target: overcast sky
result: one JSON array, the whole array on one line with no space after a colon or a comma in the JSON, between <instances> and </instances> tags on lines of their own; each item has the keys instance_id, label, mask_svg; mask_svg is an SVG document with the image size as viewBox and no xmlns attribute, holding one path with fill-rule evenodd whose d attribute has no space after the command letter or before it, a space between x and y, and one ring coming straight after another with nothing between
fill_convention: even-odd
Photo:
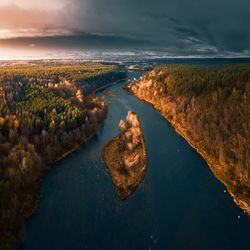
<instances>
[{"instance_id":1,"label":"overcast sky","mask_svg":"<svg viewBox=\"0 0 250 250\"><path fill-rule=\"evenodd\" d=\"M250 0L244 0L137 0L11 0L0 0L0 44L1 48L9 46L33 48L37 47L86 48L92 47L101 48L160 48L177 55L214 55L221 54L250 56Z\"/></svg>"}]
</instances>

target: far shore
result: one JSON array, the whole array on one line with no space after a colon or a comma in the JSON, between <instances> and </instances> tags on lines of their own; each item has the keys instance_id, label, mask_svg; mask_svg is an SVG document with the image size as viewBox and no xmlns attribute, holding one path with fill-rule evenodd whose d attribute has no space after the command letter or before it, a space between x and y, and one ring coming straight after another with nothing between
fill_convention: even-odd
<instances>
[{"instance_id":1,"label":"far shore","mask_svg":"<svg viewBox=\"0 0 250 250\"><path fill-rule=\"evenodd\" d=\"M126 78L122 78L124 79L120 79L114 82L109 83L103 86L96 89L95 92L99 92L107 88L120 82L126 80Z\"/></svg>"}]
</instances>

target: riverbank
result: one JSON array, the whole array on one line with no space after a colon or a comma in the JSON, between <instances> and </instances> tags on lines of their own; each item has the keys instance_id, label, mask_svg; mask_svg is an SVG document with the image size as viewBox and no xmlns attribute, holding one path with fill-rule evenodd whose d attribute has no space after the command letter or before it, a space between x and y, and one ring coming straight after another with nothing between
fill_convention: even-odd
<instances>
[{"instance_id":1,"label":"riverbank","mask_svg":"<svg viewBox=\"0 0 250 250\"><path fill-rule=\"evenodd\" d=\"M26 188L23 192L25 193L25 197L30 197L24 203L20 209L14 230L10 234L7 232L3 232L1 235L5 237L1 241L1 249L13 249L15 245L19 240L23 238L23 228L26 222L34 213L39 205L42 184L45 173L56 163L62 160L84 145L96 135L100 128L100 126L93 131L87 138L83 135L80 142L76 144L72 145L72 148L66 151L61 155L50 161L43 163L43 166L33 181L32 188Z\"/></svg>"},{"instance_id":2,"label":"riverbank","mask_svg":"<svg viewBox=\"0 0 250 250\"><path fill-rule=\"evenodd\" d=\"M138 117L134 112L129 112L127 117L127 121L126 125L123 121L120 121L120 127L121 133L117 136L112 139L105 144L102 151L102 156L106 166L111 176L117 193L119 198L123 200L135 192L142 181L145 175L146 169L146 156L147 158L145 142L140 122Z\"/></svg>"},{"instance_id":3,"label":"riverbank","mask_svg":"<svg viewBox=\"0 0 250 250\"><path fill-rule=\"evenodd\" d=\"M103 102L102 108L98 109L95 113L90 109L88 113L89 117L81 127L69 132L67 141L68 143L66 147L51 147L50 157L46 158L39 154L39 160L33 167L32 172L31 170L20 173L23 181L10 188L5 192L2 191L1 196L2 203L1 206L1 218L2 218L0 226L0 249L4 249L6 250L13 249L17 241L21 240L23 237L23 227L26 222L33 214L36 210L39 204L42 183L45 172L54 164L66 157L88 141L98 132L102 123L105 119L107 115L107 105ZM11 202L14 198L16 206L10 206Z\"/></svg>"},{"instance_id":4,"label":"riverbank","mask_svg":"<svg viewBox=\"0 0 250 250\"><path fill-rule=\"evenodd\" d=\"M169 117L169 116L165 115L161 112L160 112L163 117L168 120L173 127L174 127L175 131L187 141L191 147L195 149L204 159L207 163L213 173L216 177L218 179L224 184L227 189L228 193L231 195L235 203L242 209L250 215L250 207L248 203L243 200L239 199L234 193L231 186L230 186L226 180L227 177L218 172L217 169L221 169L223 167L222 166L218 164L216 159L215 159L209 155L196 144L192 138L188 135L187 131L184 126L180 123L176 122Z\"/></svg>"},{"instance_id":5,"label":"riverbank","mask_svg":"<svg viewBox=\"0 0 250 250\"><path fill-rule=\"evenodd\" d=\"M205 160L213 173L216 177L218 179L226 186L228 192L231 196L236 204L247 213L250 215L250 205L246 199L246 198L242 197L242 193L236 194L235 192L236 188L234 183L226 176L228 175L223 174L223 171L219 171L224 167L218 163L218 160L213 157L200 147L195 141L190 134L183 123L174 116L170 113L165 111L171 108L169 107L164 111L159 104L153 99L146 98L146 97L134 91L129 87L124 88L129 91L139 99L146 102L150 104L157 110L158 110L163 117L170 122L170 124L174 127L175 131L187 141L191 147L195 149Z\"/></svg>"},{"instance_id":6,"label":"riverbank","mask_svg":"<svg viewBox=\"0 0 250 250\"><path fill-rule=\"evenodd\" d=\"M48 84L44 81L41 89L28 86L27 94L29 98L24 97L25 91L16 91L18 98L24 100L19 106L29 118L19 117L20 113L9 116L7 114L0 118L0 132L3 133L3 124L7 123L7 119L15 119L15 127L11 132L15 135L11 138L7 136L3 138L8 142L4 146L1 141L0 150L6 145L9 147L0 156L0 162L3 166L0 170L0 196L1 200L0 207L0 249L12 249L15 243L17 237L21 238L22 234L20 230L26 221L34 212L38 205L40 196L40 189L44 173L50 166L66 157L95 135L98 131L107 114L107 102L91 94L121 81L126 76L126 72L115 65L107 66L100 64L95 65L71 66L60 69L59 74L66 69L71 78L64 78L60 81L56 78ZM29 68L23 78L33 74L38 74ZM26 129L21 141L17 137L21 135L19 127ZM44 69L46 73L53 66L47 65ZM17 73L15 68L11 68L13 76ZM75 67L79 68L78 72L70 69ZM5 84L0 89L4 91ZM49 116L48 110L53 114ZM10 103L14 105L13 99ZM13 88L14 84L8 87ZM37 75L37 81L40 79ZM3 98L8 95L2 95ZM13 128L9 126L10 131ZM104 86L106 82L110 82ZM35 108L37 112L33 112ZM44 120L49 121L48 124ZM52 102L52 99L57 101Z\"/></svg>"},{"instance_id":7,"label":"riverbank","mask_svg":"<svg viewBox=\"0 0 250 250\"><path fill-rule=\"evenodd\" d=\"M121 78L123 79L120 79L114 82L109 83L103 86L96 89L95 92L98 92L103 90L111 86L123 81L127 79L125 78Z\"/></svg>"}]
</instances>

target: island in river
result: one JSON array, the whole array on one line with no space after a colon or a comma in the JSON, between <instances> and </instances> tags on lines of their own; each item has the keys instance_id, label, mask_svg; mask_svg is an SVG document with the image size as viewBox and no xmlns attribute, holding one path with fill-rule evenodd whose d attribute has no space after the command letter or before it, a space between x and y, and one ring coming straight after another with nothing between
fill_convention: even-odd
<instances>
[{"instance_id":1,"label":"island in river","mask_svg":"<svg viewBox=\"0 0 250 250\"><path fill-rule=\"evenodd\" d=\"M242 64L244 65L210 67L206 66L171 65L158 67L149 73L143 76L140 80L131 82L127 87L131 92L139 98L151 104L171 123L178 133L184 137L204 158L207 162L216 176L226 185L228 190L233 197L236 203L250 214L250 111L249 107L250 103L250 64Z\"/></svg>"},{"instance_id":2,"label":"island in river","mask_svg":"<svg viewBox=\"0 0 250 250\"><path fill-rule=\"evenodd\" d=\"M129 111L126 118L126 123L122 119L119 124L120 134L112 139L104 145L102 152L102 156L105 163L112 178L115 188L120 199L124 199L134 193L143 179L145 174L146 168L146 148L143 134L139 117L136 113Z\"/></svg>"},{"instance_id":3,"label":"island in river","mask_svg":"<svg viewBox=\"0 0 250 250\"><path fill-rule=\"evenodd\" d=\"M84 63L72 61L35 61L30 62L0 63L0 249L12 249L18 234L23 224L33 213L38 203L40 191L40 185L43 174L49 165L66 156L97 133L107 114L107 104L104 100L93 93L96 89L125 77L127 72L115 65L96 63Z\"/></svg>"}]
</instances>

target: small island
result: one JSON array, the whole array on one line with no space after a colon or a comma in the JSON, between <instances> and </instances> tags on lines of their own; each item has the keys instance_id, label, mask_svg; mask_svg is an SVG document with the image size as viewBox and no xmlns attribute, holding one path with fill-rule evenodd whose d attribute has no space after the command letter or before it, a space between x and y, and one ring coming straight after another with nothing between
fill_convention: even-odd
<instances>
[{"instance_id":1,"label":"small island","mask_svg":"<svg viewBox=\"0 0 250 250\"><path fill-rule=\"evenodd\" d=\"M102 156L111 176L116 189L116 191L120 199L124 199L134 193L143 179L145 175L146 167L146 150L144 138L139 117L135 112L129 111L126 118L126 123L122 119L119 124L120 134L112 139L107 143L103 146Z\"/></svg>"}]
</instances>

